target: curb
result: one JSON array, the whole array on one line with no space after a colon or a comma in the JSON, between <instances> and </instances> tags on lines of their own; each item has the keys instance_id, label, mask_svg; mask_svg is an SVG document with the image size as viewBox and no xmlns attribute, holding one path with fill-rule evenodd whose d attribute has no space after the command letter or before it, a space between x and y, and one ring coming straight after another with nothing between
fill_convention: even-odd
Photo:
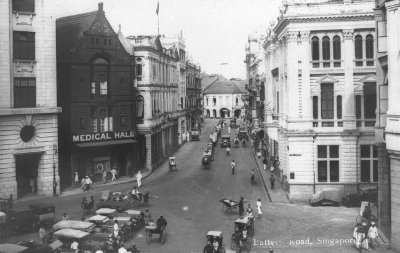
<instances>
[{"instance_id":1,"label":"curb","mask_svg":"<svg viewBox=\"0 0 400 253\"><path fill-rule=\"evenodd\" d=\"M254 150L250 151L251 155L252 155L257 167L257 170L262 182L263 186L268 198L269 202L272 202L271 196L270 195L266 184L263 176L260 170L260 168L258 164L257 159L254 152L252 151Z\"/></svg>"}]
</instances>

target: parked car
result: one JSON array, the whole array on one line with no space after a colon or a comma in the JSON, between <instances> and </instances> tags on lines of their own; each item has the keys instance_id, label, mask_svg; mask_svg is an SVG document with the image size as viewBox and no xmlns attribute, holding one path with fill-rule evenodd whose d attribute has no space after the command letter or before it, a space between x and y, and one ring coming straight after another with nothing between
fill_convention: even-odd
<instances>
[{"instance_id":1,"label":"parked car","mask_svg":"<svg viewBox=\"0 0 400 253\"><path fill-rule=\"evenodd\" d=\"M191 132L191 141L196 141L194 140L199 141L199 132L200 131L194 130L192 131Z\"/></svg>"},{"instance_id":2,"label":"parked car","mask_svg":"<svg viewBox=\"0 0 400 253\"><path fill-rule=\"evenodd\" d=\"M343 191L339 189L335 189L333 188L331 189L325 189L312 195L311 199L310 200L310 204L313 206L332 205L336 206L340 206L342 199L343 195Z\"/></svg>"},{"instance_id":3,"label":"parked car","mask_svg":"<svg viewBox=\"0 0 400 253\"><path fill-rule=\"evenodd\" d=\"M36 203L34 204L30 204L29 207L35 214L36 219L38 223L38 226L43 225L47 227L49 227L53 225L55 218L55 206L51 204L43 203Z\"/></svg>"},{"instance_id":4,"label":"parked car","mask_svg":"<svg viewBox=\"0 0 400 253\"><path fill-rule=\"evenodd\" d=\"M366 201L374 203L377 203L377 187L373 186L369 187L360 188L360 192L354 193L349 193L344 196L342 200L343 205L347 207L357 207L361 206L361 202Z\"/></svg>"},{"instance_id":5,"label":"parked car","mask_svg":"<svg viewBox=\"0 0 400 253\"><path fill-rule=\"evenodd\" d=\"M220 146L223 147L231 147L231 143L230 136L228 135L222 135L221 143Z\"/></svg>"}]
</instances>

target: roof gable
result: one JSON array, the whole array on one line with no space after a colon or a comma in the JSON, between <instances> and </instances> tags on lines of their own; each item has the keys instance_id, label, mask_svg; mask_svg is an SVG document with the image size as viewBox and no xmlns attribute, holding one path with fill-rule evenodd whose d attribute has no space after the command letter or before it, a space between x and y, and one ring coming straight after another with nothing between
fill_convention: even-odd
<instances>
[{"instance_id":1,"label":"roof gable","mask_svg":"<svg viewBox=\"0 0 400 253\"><path fill-rule=\"evenodd\" d=\"M244 92L233 82L227 80L223 80L221 81L217 81L210 85L208 89L204 91L204 94L243 94Z\"/></svg>"}]
</instances>

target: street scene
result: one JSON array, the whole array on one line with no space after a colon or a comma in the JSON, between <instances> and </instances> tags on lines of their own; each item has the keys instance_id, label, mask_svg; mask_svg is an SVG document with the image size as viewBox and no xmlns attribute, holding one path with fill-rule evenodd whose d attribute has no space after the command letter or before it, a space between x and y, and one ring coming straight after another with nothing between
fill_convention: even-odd
<instances>
[{"instance_id":1,"label":"street scene","mask_svg":"<svg viewBox=\"0 0 400 253\"><path fill-rule=\"evenodd\" d=\"M0 253L224 253L235 252L302 253L333 252L400 252L400 172L400 110L399 49L400 0L173 0L85 0L0 0Z\"/></svg>"}]
</instances>

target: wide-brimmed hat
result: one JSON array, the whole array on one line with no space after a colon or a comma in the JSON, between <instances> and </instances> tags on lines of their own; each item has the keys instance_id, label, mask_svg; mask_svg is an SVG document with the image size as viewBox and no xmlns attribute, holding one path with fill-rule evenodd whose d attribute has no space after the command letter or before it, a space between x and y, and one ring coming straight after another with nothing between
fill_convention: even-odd
<instances>
[{"instance_id":1,"label":"wide-brimmed hat","mask_svg":"<svg viewBox=\"0 0 400 253\"><path fill-rule=\"evenodd\" d=\"M371 225L375 225L375 222L371 222Z\"/></svg>"}]
</instances>

